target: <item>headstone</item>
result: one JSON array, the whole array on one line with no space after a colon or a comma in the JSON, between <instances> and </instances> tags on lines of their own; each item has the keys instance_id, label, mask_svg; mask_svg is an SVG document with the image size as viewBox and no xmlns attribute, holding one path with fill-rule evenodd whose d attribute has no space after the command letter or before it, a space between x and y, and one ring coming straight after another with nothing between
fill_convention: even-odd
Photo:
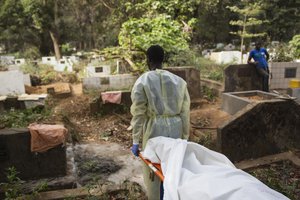
<instances>
[{"instance_id":1,"label":"headstone","mask_svg":"<svg viewBox=\"0 0 300 200\"><path fill-rule=\"evenodd\" d=\"M224 78L225 84L224 92L236 92L241 91L258 90L262 90L262 80L261 76L259 76L256 70L255 66L246 64L242 65L231 65L224 69Z\"/></svg>"},{"instance_id":2,"label":"headstone","mask_svg":"<svg viewBox=\"0 0 300 200\"><path fill-rule=\"evenodd\" d=\"M169 67L164 69L171 72L184 79L187 83L187 85L190 97L192 99L200 98L201 96L200 77L200 71L192 67Z\"/></svg>"},{"instance_id":3,"label":"headstone","mask_svg":"<svg viewBox=\"0 0 300 200\"><path fill-rule=\"evenodd\" d=\"M25 92L24 80L24 76L22 72L18 71L2 71L4 72L0 72L0 95L13 95L24 94Z\"/></svg>"},{"instance_id":4,"label":"headstone","mask_svg":"<svg viewBox=\"0 0 300 200\"><path fill-rule=\"evenodd\" d=\"M137 77L130 74L119 74L117 75L110 75L98 77L87 77L82 79L83 84L82 82L83 90L84 92L93 91L100 91L98 92L107 91L115 91L119 90L123 91L130 90L134 84L137 78Z\"/></svg>"},{"instance_id":5,"label":"headstone","mask_svg":"<svg viewBox=\"0 0 300 200\"><path fill-rule=\"evenodd\" d=\"M99 77L107 75L110 75L111 73L111 67L108 65L98 65L92 66L94 65L89 65L86 69L86 76L89 77Z\"/></svg>"},{"instance_id":6,"label":"headstone","mask_svg":"<svg viewBox=\"0 0 300 200\"><path fill-rule=\"evenodd\" d=\"M71 72L73 71L73 63L71 62L67 59L61 59L54 65L54 69L55 71L64 72L64 71Z\"/></svg>"}]
</instances>

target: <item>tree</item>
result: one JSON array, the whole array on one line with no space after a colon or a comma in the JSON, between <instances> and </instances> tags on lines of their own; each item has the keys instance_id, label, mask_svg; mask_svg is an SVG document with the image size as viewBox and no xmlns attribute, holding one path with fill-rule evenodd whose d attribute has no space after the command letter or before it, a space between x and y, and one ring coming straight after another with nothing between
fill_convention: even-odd
<instances>
[{"instance_id":1,"label":"tree","mask_svg":"<svg viewBox=\"0 0 300 200\"><path fill-rule=\"evenodd\" d=\"M5 0L0 2L0 43L4 45L6 50L9 52L24 51L27 46L38 45L40 41L39 39L39 35L36 30L36 29L30 26L31 23L30 18L25 15L23 7L20 1L16 0Z\"/></svg>"},{"instance_id":2,"label":"tree","mask_svg":"<svg viewBox=\"0 0 300 200\"><path fill-rule=\"evenodd\" d=\"M58 11L59 7L62 2L57 0L22 0L22 2L24 9L25 13L29 16L31 16L33 23L32 25L37 29L41 31L48 32L50 36L52 41L56 59L58 60L62 57L61 56L59 45L59 35L58 22L59 24Z\"/></svg>"},{"instance_id":3,"label":"tree","mask_svg":"<svg viewBox=\"0 0 300 200\"><path fill-rule=\"evenodd\" d=\"M252 33L248 31L250 30L246 30L251 27L260 25L266 22L266 19L265 21L258 19L263 12L262 8L261 3L257 2L252 2L248 0L244 0L243 2L242 0L243 6L244 7L240 8L236 6L227 6L231 11L237 14L238 14L239 18L238 20L231 20L230 23L231 25L240 27L240 30L239 30L235 32L230 32L231 34L240 36L241 42L241 63L243 63L243 53L244 39L247 38L260 37L266 35L266 32Z\"/></svg>"},{"instance_id":4,"label":"tree","mask_svg":"<svg viewBox=\"0 0 300 200\"><path fill-rule=\"evenodd\" d=\"M265 29L269 36L271 40L281 41L286 42L290 40L295 35L300 33L300 0L273 0L271 1L262 1L263 8L264 12L265 10L266 18L270 23L265 24Z\"/></svg>"},{"instance_id":5,"label":"tree","mask_svg":"<svg viewBox=\"0 0 300 200\"><path fill-rule=\"evenodd\" d=\"M169 17L165 15L160 15L154 18L143 18L137 19L133 18L124 23L123 24L119 36L119 44L124 48L131 50L137 50L146 51L151 45L156 44L160 44L164 48L167 53L174 53L188 48L188 42L187 44L188 35L182 31L182 26L178 22L173 20Z\"/></svg>"}]
</instances>

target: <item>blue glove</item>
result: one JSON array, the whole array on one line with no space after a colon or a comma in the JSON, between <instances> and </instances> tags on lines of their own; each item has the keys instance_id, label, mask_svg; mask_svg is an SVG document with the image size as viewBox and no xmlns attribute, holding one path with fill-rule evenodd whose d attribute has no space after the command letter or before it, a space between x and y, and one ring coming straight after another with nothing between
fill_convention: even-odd
<instances>
[{"instance_id":1,"label":"blue glove","mask_svg":"<svg viewBox=\"0 0 300 200\"><path fill-rule=\"evenodd\" d=\"M131 149L132 153L137 157L139 156L139 144L133 144L132 148Z\"/></svg>"}]
</instances>

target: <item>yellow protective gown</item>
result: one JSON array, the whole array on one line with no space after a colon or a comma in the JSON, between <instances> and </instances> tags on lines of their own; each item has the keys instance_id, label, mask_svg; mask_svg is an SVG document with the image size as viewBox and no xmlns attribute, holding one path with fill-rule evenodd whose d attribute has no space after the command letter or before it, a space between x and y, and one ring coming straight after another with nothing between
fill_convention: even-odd
<instances>
[{"instance_id":1,"label":"yellow protective gown","mask_svg":"<svg viewBox=\"0 0 300 200\"><path fill-rule=\"evenodd\" d=\"M190 113L190 99L187 88L186 82L181 78L165 70L156 69L158 70L146 72L138 78L132 90L131 97L132 100L131 113L133 117L131 123L133 130L133 143L138 144L141 136L143 137L142 144L142 149L144 149L148 139L159 136L163 136L167 137L176 138L188 139L189 135ZM154 175L154 182L150 177L150 169L144 164L143 169L144 181L147 188L147 195L150 200L159 200L160 180Z\"/></svg>"}]
</instances>

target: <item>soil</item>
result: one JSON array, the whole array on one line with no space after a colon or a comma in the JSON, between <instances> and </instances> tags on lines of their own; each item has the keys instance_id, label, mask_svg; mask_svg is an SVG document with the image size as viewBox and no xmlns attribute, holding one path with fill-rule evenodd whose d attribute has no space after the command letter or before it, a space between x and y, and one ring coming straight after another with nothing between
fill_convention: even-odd
<instances>
[{"instance_id":1,"label":"soil","mask_svg":"<svg viewBox=\"0 0 300 200\"><path fill-rule=\"evenodd\" d=\"M221 105L220 100L221 99L217 99L215 102L211 102L207 101L207 102L202 104L201 106L191 110L190 119L191 123L191 127L190 136L189 140L197 143L207 147L211 149L216 150L217 128L230 119L231 116L225 112L221 110L220 105Z\"/></svg>"},{"instance_id":2,"label":"soil","mask_svg":"<svg viewBox=\"0 0 300 200\"><path fill-rule=\"evenodd\" d=\"M247 172L254 176L274 190L279 191L283 194L291 199L300 199L300 166L298 166L294 165L291 161L281 161L283 162L274 163L270 165L250 170Z\"/></svg>"},{"instance_id":3,"label":"soil","mask_svg":"<svg viewBox=\"0 0 300 200\"><path fill-rule=\"evenodd\" d=\"M248 99L252 101L262 101L267 99L265 98L264 97L255 95L256 96L242 97Z\"/></svg>"}]
</instances>

